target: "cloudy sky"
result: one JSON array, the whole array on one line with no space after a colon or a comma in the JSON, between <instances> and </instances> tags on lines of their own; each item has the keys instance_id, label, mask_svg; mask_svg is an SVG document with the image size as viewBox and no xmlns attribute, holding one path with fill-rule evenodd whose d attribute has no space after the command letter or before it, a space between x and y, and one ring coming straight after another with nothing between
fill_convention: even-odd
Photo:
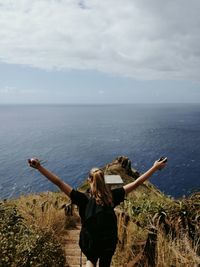
<instances>
[{"instance_id":1,"label":"cloudy sky","mask_svg":"<svg viewBox=\"0 0 200 267\"><path fill-rule=\"evenodd\" d=\"M0 0L0 104L15 103L129 103L142 102L146 103L163 102L200 102L200 0L194 0L96 0Z\"/></svg>"}]
</instances>

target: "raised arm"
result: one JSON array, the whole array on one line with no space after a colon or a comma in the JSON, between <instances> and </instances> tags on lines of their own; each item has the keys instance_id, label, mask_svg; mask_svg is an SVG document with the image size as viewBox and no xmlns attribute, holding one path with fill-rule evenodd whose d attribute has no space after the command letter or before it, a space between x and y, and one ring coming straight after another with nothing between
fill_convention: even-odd
<instances>
[{"instance_id":1,"label":"raised arm","mask_svg":"<svg viewBox=\"0 0 200 267\"><path fill-rule=\"evenodd\" d=\"M60 188L61 192L62 191L69 196L70 196L71 190L72 192L72 187L63 181L57 176L51 172L47 169L42 166L39 160L34 158L35 159L29 159L28 162L30 166L36 169L44 176L50 181Z\"/></svg>"},{"instance_id":2,"label":"raised arm","mask_svg":"<svg viewBox=\"0 0 200 267\"><path fill-rule=\"evenodd\" d=\"M135 189L145 181L149 178L158 170L160 170L166 166L166 164L167 158L162 159L164 160L159 161L155 161L155 162L152 167L143 174L133 182L132 182L128 184L123 187L125 191L126 195Z\"/></svg>"}]
</instances>

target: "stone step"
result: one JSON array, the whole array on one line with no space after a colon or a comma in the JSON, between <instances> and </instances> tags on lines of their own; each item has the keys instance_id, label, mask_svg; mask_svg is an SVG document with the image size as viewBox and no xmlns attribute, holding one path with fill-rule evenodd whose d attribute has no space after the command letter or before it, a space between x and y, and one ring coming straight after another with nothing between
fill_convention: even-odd
<instances>
[{"instance_id":1,"label":"stone step","mask_svg":"<svg viewBox=\"0 0 200 267\"><path fill-rule=\"evenodd\" d=\"M79 238L77 239L76 237L75 239L71 238L69 239L67 239L63 240L63 243L67 245L68 244L72 244L70 243L75 244L79 244Z\"/></svg>"},{"instance_id":2,"label":"stone step","mask_svg":"<svg viewBox=\"0 0 200 267\"><path fill-rule=\"evenodd\" d=\"M67 235L66 235L65 239L79 239L80 231L78 230L72 230L68 231Z\"/></svg>"},{"instance_id":3,"label":"stone step","mask_svg":"<svg viewBox=\"0 0 200 267\"><path fill-rule=\"evenodd\" d=\"M64 243L66 247L67 246L73 244L73 245L78 244L78 240L66 239L63 241L63 245Z\"/></svg>"},{"instance_id":4,"label":"stone step","mask_svg":"<svg viewBox=\"0 0 200 267\"><path fill-rule=\"evenodd\" d=\"M64 238L63 243L65 247L65 251L67 266L74 267L80 267L81 255L81 251L79 247L79 238L81 226L80 221L79 221L75 227L75 228L69 230ZM84 267L86 263L86 259L87 260L84 254L82 252L82 267Z\"/></svg>"},{"instance_id":5,"label":"stone step","mask_svg":"<svg viewBox=\"0 0 200 267\"><path fill-rule=\"evenodd\" d=\"M74 234L72 233L76 234L79 234L80 230L79 232L79 229L72 229L67 232L70 234Z\"/></svg>"},{"instance_id":6,"label":"stone step","mask_svg":"<svg viewBox=\"0 0 200 267\"><path fill-rule=\"evenodd\" d=\"M75 238L77 237L73 238L74 237L70 238L63 240L63 243L67 245L67 244L76 243L78 244L79 242L79 238Z\"/></svg>"},{"instance_id":7,"label":"stone step","mask_svg":"<svg viewBox=\"0 0 200 267\"><path fill-rule=\"evenodd\" d=\"M79 249L80 250L78 243L77 242L75 243L69 243L65 244L67 243L63 244L65 245L65 249L75 249L73 250Z\"/></svg>"},{"instance_id":8,"label":"stone step","mask_svg":"<svg viewBox=\"0 0 200 267\"><path fill-rule=\"evenodd\" d=\"M79 265L80 267L80 256L66 256L66 259L70 267L73 265ZM82 265L86 264L86 258L84 257L82 257Z\"/></svg>"},{"instance_id":9,"label":"stone step","mask_svg":"<svg viewBox=\"0 0 200 267\"><path fill-rule=\"evenodd\" d=\"M81 251L80 251L79 247L77 250L77 248L75 249L69 248L65 248L66 256L80 256Z\"/></svg>"}]
</instances>

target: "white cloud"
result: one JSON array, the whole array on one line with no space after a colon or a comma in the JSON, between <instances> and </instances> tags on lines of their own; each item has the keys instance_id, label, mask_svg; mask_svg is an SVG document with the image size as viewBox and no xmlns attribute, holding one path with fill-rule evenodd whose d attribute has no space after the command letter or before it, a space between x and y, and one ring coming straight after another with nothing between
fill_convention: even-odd
<instances>
[{"instance_id":1,"label":"white cloud","mask_svg":"<svg viewBox=\"0 0 200 267\"><path fill-rule=\"evenodd\" d=\"M5 95L13 94L13 93L17 92L17 91L16 87L10 86L6 86L2 88L0 88L0 94Z\"/></svg>"},{"instance_id":2,"label":"white cloud","mask_svg":"<svg viewBox=\"0 0 200 267\"><path fill-rule=\"evenodd\" d=\"M200 62L200 2L196 0L176 0L172 1L148 0L64 0L0 0L0 60L7 63L24 64L48 70L49 69L91 69L141 79L188 79L199 80Z\"/></svg>"},{"instance_id":3,"label":"white cloud","mask_svg":"<svg viewBox=\"0 0 200 267\"><path fill-rule=\"evenodd\" d=\"M0 95L8 96L25 95L29 96L32 95L38 94L38 90L30 89L20 89L14 86L13 86L5 85L7 86L2 86L0 89ZM40 88L39 93L46 93L47 90L41 90Z\"/></svg>"}]
</instances>

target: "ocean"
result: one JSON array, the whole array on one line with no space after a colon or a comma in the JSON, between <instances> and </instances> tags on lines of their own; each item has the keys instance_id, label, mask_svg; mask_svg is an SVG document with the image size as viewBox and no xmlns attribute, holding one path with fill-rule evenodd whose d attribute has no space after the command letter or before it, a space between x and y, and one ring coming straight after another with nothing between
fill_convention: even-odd
<instances>
[{"instance_id":1,"label":"ocean","mask_svg":"<svg viewBox=\"0 0 200 267\"><path fill-rule=\"evenodd\" d=\"M168 156L168 164L166 168L154 174L150 181L166 194L177 198L188 195L200 189L200 104L133 104L129 105L22 105L0 105L0 199L15 198L22 194L36 193L51 190L57 192L57 188L35 170L30 168L27 163L27 158L36 157L44 161L44 166L52 171L75 188L79 186L87 176L89 170L94 166L101 167L110 162L120 155L128 156L132 162L132 166L142 173L150 167L156 159L162 156Z\"/></svg>"}]
</instances>

